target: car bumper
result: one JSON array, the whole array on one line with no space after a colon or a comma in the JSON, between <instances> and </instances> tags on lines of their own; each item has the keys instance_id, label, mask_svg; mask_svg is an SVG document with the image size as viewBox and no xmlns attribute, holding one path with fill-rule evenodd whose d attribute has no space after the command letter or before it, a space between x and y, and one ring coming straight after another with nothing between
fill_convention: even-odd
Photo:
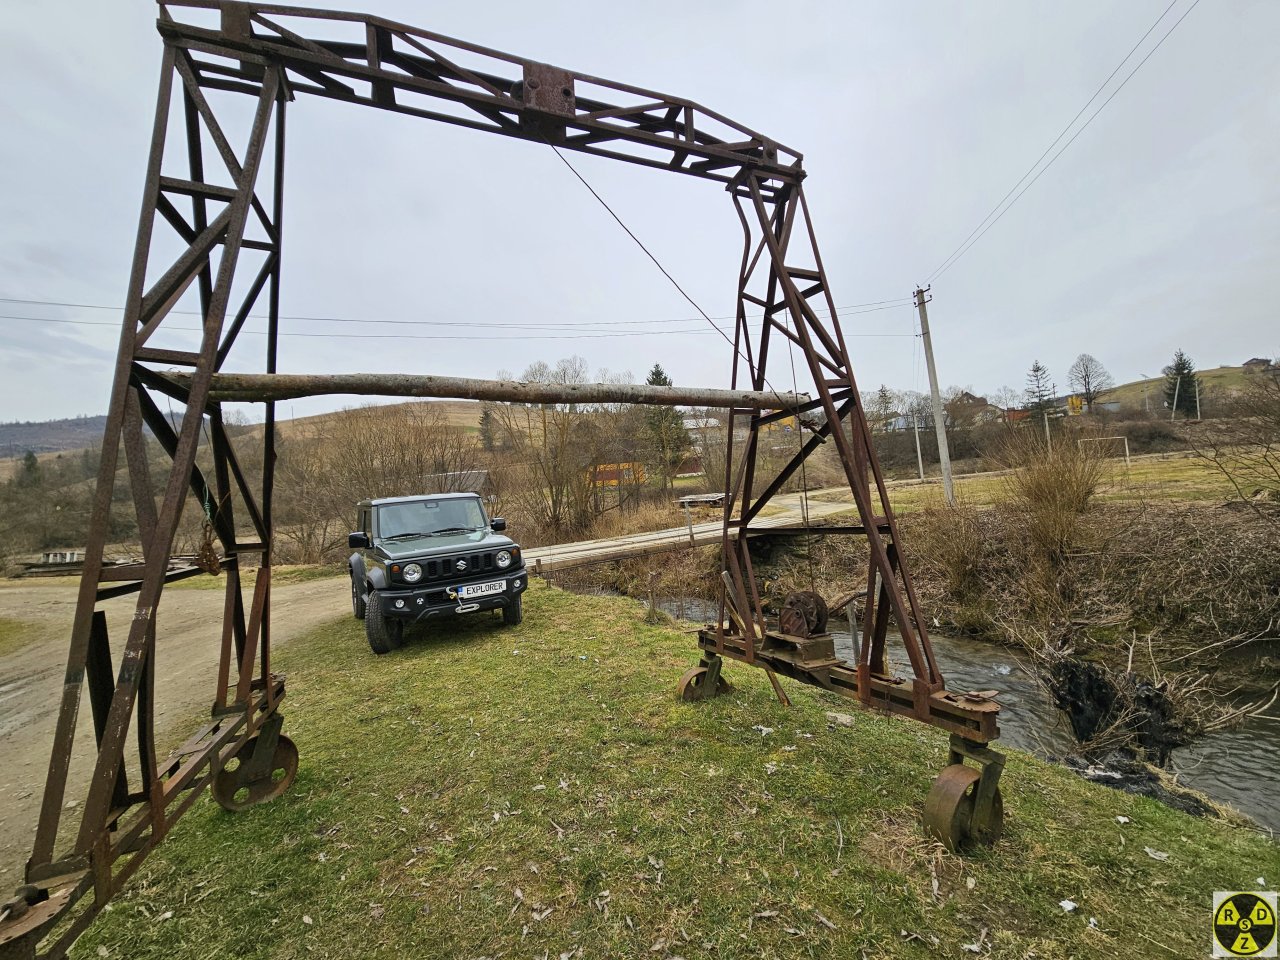
<instances>
[{"instance_id":1,"label":"car bumper","mask_svg":"<svg viewBox=\"0 0 1280 960\"><path fill-rule=\"evenodd\" d=\"M414 622L434 616L498 609L510 605L528 586L527 571L523 568L506 574L461 584L435 584L413 589L395 588L379 590L383 615L393 619ZM503 591L476 597L466 598L458 596L458 591L468 586L499 582L503 582Z\"/></svg>"}]
</instances>

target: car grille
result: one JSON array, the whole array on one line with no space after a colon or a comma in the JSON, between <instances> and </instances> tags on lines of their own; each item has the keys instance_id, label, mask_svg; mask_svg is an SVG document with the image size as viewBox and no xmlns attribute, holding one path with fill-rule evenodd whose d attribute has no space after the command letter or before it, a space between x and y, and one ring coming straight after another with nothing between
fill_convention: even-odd
<instances>
[{"instance_id":1,"label":"car grille","mask_svg":"<svg viewBox=\"0 0 1280 960\"><path fill-rule=\"evenodd\" d=\"M424 571L424 581L454 580L467 578L498 570L494 551L464 555L456 555L444 558L421 561ZM456 570L456 562L461 559L467 560L467 569L463 571Z\"/></svg>"}]
</instances>

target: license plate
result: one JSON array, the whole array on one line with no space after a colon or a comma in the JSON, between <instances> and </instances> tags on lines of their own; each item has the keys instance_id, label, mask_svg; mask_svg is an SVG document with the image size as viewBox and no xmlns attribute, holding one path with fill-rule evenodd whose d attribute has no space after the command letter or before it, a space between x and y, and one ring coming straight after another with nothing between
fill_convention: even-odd
<instances>
[{"instance_id":1,"label":"license plate","mask_svg":"<svg viewBox=\"0 0 1280 960\"><path fill-rule=\"evenodd\" d=\"M503 593L506 587L506 582L501 580L482 584L467 585L459 588L457 592L460 598L471 598Z\"/></svg>"}]
</instances>

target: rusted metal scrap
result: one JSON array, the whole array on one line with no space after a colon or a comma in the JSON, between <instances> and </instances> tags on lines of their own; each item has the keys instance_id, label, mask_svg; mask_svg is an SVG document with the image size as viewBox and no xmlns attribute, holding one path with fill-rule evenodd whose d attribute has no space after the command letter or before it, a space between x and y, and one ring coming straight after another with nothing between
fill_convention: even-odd
<instances>
[{"instance_id":1,"label":"rusted metal scrap","mask_svg":"<svg viewBox=\"0 0 1280 960\"><path fill-rule=\"evenodd\" d=\"M272 672L270 606L277 398L302 394L277 375L287 109L295 101L319 98L354 103L709 180L729 191L744 232L736 317L730 422L746 428L741 439L730 430L723 518L725 611L700 637L704 659L682 681L681 694L696 700L729 688L720 668L729 659L836 691L866 706L910 717L953 733L951 762L927 804L931 829L952 845L997 834L999 757L984 744L996 736L996 705L985 696L948 693L932 652L874 450L803 193L804 170L800 153L692 101L557 68L369 15L216 0L176 0L159 4L162 68L139 222L65 679L36 833L22 888L0 906L0 958L60 957L206 789L228 810L268 800L289 788L300 758L283 729L284 678ZM861 520L838 532L866 537L870 549L861 652L856 665L836 659L816 601L797 603L784 632L765 618L747 548L763 508L819 446L834 443ZM213 550L201 561L224 576L224 617L208 634L220 662L212 682L210 719L166 759L155 752L156 658L164 655L164 586L202 571L173 557L176 531L189 494L206 509ZM223 421L222 400L252 395L265 403L261 483L251 483ZM120 452L124 452L144 561L113 568L104 561ZM77 716L87 686L97 748L78 827L62 830ZM255 307L268 317L261 379L241 390L221 371ZM199 302L203 335L198 349L184 352L154 344L188 290ZM757 454L770 427L800 412L795 455L766 477ZM766 379L766 363L780 348L798 351L797 372L814 384L812 399L777 393ZM136 596L135 611L112 650L103 599ZM912 676L891 677L884 651L890 616L901 634ZM218 114L240 104L249 136L237 150ZM169 459L168 471L153 478L143 433L149 431ZM585 402L580 390L546 389L535 402ZM206 432L213 459L209 473L195 459ZM421 377L395 385L407 395L428 395ZM250 593L241 580L254 567L257 576ZM208 90L240 95L213 103Z\"/></svg>"}]
</instances>

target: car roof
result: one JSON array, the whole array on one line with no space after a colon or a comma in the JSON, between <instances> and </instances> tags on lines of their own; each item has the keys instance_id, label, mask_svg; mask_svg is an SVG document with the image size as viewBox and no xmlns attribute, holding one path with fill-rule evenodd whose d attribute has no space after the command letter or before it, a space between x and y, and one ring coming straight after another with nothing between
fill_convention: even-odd
<instances>
[{"instance_id":1,"label":"car roof","mask_svg":"<svg viewBox=\"0 0 1280 960\"><path fill-rule=\"evenodd\" d=\"M459 493L448 493L426 494L407 496L378 498L361 501L359 506L378 506L388 504L411 502L425 500L474 498L479 500L479 494L472 492L461 492Z\"/></svg>"}]
</instances>

